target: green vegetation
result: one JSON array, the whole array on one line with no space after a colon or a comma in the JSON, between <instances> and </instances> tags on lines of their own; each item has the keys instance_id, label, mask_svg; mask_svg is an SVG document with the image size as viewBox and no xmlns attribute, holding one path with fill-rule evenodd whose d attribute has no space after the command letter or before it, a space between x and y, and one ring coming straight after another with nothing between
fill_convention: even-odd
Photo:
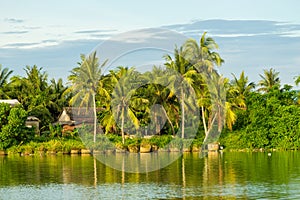
<instances>
[{"instance_id":1,"label":"green vegetation","mask_svg":"<svg viewBox=\"0 0 300 200\"><path fill-rule=\"evenodd\" d=\"M219 75L216 70L224 61L218 53L218 44L204 33L201 37L199 44L194 39L189 39L181 46L175 48L174 55L162 55L165 59L164 67L160 66L153 66L152 70L142 74L133 68L119 66L101 77L101 71L106 62L100 64L95 52L88 56L81 55L81 60L68 77L69 82L67 86L63 84L62 79L48 81L47 74L42 68L25 66L25 77L17 76L12 76L12 71L0 65L0 98L5 99L19 99L20 106L11 107L7 104L0 103L0 149L6 149L10 152L29 152L44 151L69 152L73 149L80 149L86 147L93 150L122 149L151 145L153 149L161 148L198 149L213 131L221 132L220 144L229 149L300 149L300 143L300 97L299 91L293 90L291 85L281 85L279 73L272 68L264 71L258 84L249 81L244 72L237 76L233 74L232 80ZM93 122L88 126L63 134L61 125L54 125L63 109L68 106L93 109ZM40 118L40 136L36 135L33 129L25 126L27 116L34 116ZM201 118L198 130L189 130L191 124L196 124L195 120L186 118L187 114L198 111ZM191 91L184 88L187 84L194 90L196 97L196 106L192 107ZM155 136L149 139L144 139L140 136L146 135L149 129ZM189 134L193 131L197 132L195 141ZM107 137L95 132L101 128ZM83 144L79 138L86 138L89 143ZM300 76L295 78L295 83L299 84ZM174 72L180 76L179 80L175 77Z\"/></svg>"}]
</instances>

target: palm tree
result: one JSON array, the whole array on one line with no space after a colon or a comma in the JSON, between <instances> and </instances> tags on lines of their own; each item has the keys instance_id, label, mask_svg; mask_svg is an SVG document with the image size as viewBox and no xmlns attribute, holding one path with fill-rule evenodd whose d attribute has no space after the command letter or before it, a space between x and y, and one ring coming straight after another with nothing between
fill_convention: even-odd
<instances>
[{"instance_id":1,"label":"palm tree","mask_svg":"<svg viewBox=\"0 0 300 200\"><path fill-rule=\"evenodd\" d=\"M116 83L114 89L112 93L111 105L113 109L112 111L115 118L119 123L119 120L121 124L120 126L122 138L122 143L124 144L125 142L125 119L129 119L127 120L126 121L127 126L128 124L128 128L132 128L131 127L132 122L134 126L137 130L139 127L139 123L138 119L135 115L134 111L132 107L131 100L135 91L135 85L133 85L137 83L137 75L138 75L134 68L130 68L130 69L123 67L119 67L117 73L116 72L114 76L112 76L113 81Z\"/></svg>"},{"instance_id":2,"label":"palm tree","mask_svg":"<svg viewBox=\"0 0 300 200\"><path fill-rule=\"evenodd\" d=\"M277 72L272 68L269 70L264 70L264 75L259 74L262 79L263 80L260 80L258 84L261 87L257 90L259 91L268 92L274 87L280 87L280 85L279 72Z\"/></svg>"},{"instance_id":3,"label":"palm tree","mask_svg":"<svg viewBox=\"0 0 300 200\"><path fill-rule=\"evenodd\" d=\"M255 87L255 83L253 82L251 82L249 83L247 75L246 77L243 70L242 73L240 75L239 79L233 74L232 74L234 78L231 82L231 85L234 91L236 97L239 96L243 99L245 100L245 99L249 94Z\"/></svg>"},{"instance_id":4,"label":"palm tree","mask_svg":"<svg viewBox=\"0 0 300 200\"><path fill-rule=\"evenodd\" d=\"M175 104L176 104L175 99L176 99L174 93L168 88L164 86L160 85L164 80L165 82L167 70L163 70L162 68L155 66L153 66L152 71L144 74L143 77L150 83L143 93L145 93L144 95L151 105L161 105L160 109L161 109L162 113L161 117L167 119L168 122L171 127L171 128L173 135L175 135L175 131L173 123L170 118L169 116L179 112L178 111ZM156 128L156 133L160 133L161 129L161 123L156 122L158 117L157 114L154 109L154 117ZM147 109L148 113L151 109Z\"/></svg>"},{"instance_id":5,"label":"palm tree","mask_svg":"<svg viewBox=\"0 0 300 200\"><path fill-rule=\"evenodd\" d=\"M231 120L231 118L226 118L226 112L230 113L230 110L226 110L226 92L225 87L227 81L229 81L225 78L219 75L218 74L217 72L213 72L209 77L207 84L208 91L209 91L210 105L207 109L208 111L208 122L206 123L206 120L203 120L203 123L206 124L207 129L206 127L205 135L206 135L204 142L212 142L207 138L211 135L213 137L218 137L221 132L223 124L224 124L225 120ZM216 134L214 130L216 126L217 130Z\"/></svg>"},{"instance_id":6,"label":"palm tree","mask_svg":"<svg viewBox=\"0 0 300 200\"><path fill-rule=\"evenodd\" d=\"M33 66L25 66L24 70L26 74L25 77L13 76L9 85L10 89L9 94L11 98L17 98L28 112L30 116L31 115L37 117L41 120L41 129L46 128L49 124L49 123L53 122L54 117L51 112L51 108L53 103L51 98L50 89L47 80L47 73L43 71L43 68L40 68L35 65Z\"/></svg>"},{"instance_id":7,"label":"palm tree","mask_svg":"<svg viewBox=\"0 0 300 200\"><path fill-rule=\"evenodd\" d=\"M59 116L57 115L62 112L63 107L67 106L70 99L70 94L69 94L65 91L69 88L64 86L63 81L60 77L57 81L54 79L51 80L51 83L49 87L50 89L49 93L50 101L51 102L48 107L49 107L53 116L55 117Z\"/></svg>"},{"instance_id":8,"label":"palm tree","mask_svg":"<svg viewBox=\"0 0 300 200\"><path fill-rule=\"evenodd\" d=\"M295 77L295 84L298 86L300 82L300 76L296 76L298 77Z\"/></svg>"},{"instance_id":9,"label":"palm tree","mask_svg":"<svg viewBox=\"0 0 300 200\"><path fill-rule=\"evenodd\" d=\"M68 90L68 92L72 92L74 94L70 100L70 104L75 105L79 105L79 107L84 107L89 108L88 107L92 106L93 110L94 126L94 134L93 141L96 142L97 124L96 101L96 94L98 90L99 85L99 81L101 77L101 71L102 67L106 64L107 60L103 62L100 67L100 65L95 51L87 57L85 55L81 55L81 61L78 67L74 68L71 72L71 74L68 78L72 85Z\"/></svg>"},{"instance_id":10,"label":"palm tree","mask_svg":"<svg viewBox=\"0 0 300 200\"><path fill-rule=\"evenodd\" d=\"M189 92L188 91L184 91L184 85L186 84L193 85L194 80L194 76L198 73L186 58L186 53L183 49L183 47L178 48L176 47L174 51L174 61L170 55L166 55L165 57L166 61L165 66L169 69L173 70L178 73L181 79L180 84L179 82L180 97L181 117L181 137L184 138L185 134L185 130L184 132L185 126L185 92Z\"/></svg>"},{"instance_id":11,"label":"palm tree","mask_svg":"<svg viewBox=\"0 0 300 200\"><path fill-rule=\"evenodd\" d=\"M187 54L186 58L194 65L198 72L203 72L209 71L207 72L212 72L214 65L219 66L225 61L220 57L219 53L218 53L213 50L217 50L219 48L217 44L214 40L214 39L210 37L206 37L207 32L204 32L200 39L199 44L198 44L196 40L192 39L188 39L185 43L184 45L184 49L187 53Z\"/></svg>"},{"instance_id":12,"label":"palm tree","mask_svg":"<svg viewBox=\"0 0 300 200\"><path fill-rule=\"evenodd\" d=\"M8 98L8 96L5 92L5 88L7 85L7 81L9 77L13 72L14 71L7 69L9 68L3 68L2 70L2 66L0 63L0 98Z\"/></svg>"}]
</instances>

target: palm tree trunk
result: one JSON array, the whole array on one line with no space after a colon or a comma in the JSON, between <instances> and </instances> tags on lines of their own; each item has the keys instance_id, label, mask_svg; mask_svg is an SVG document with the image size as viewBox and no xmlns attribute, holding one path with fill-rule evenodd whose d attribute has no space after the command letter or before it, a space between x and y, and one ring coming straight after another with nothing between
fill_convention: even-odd
<instances>
[{"instance_id":1,"label":"palm tree trunk","mask_svg":"<svg viewBox=\"0 0 300 200\"><path fill-rule=\"evenodd\" d=\"M204 106L201 106L202 118L204 128L205 132L205 135L209 134L208 133L206 123L204 110Z\"/></svg>"},{"instance_id":2,"label":"palm tree trunk","mask_svg":"<svg viewBox=\"0 0 300 200\"><path fill-rule=\"evenodd\" d=\"M154 114L155 126L155 132L157 135L157 132L160 136L160 124L158 122L158 118L156 110L154 110Z\"/></svg>"},{"instance_id":3,"label":"palm tree trunk","mask_svg":"<svg viewBox=\"0 0 300 200\"><path fill-rule=\"evenodd\" d=\"M171 126L172 132L175 137L175 132L174 127L170 119L167 114L166 110L165 110L163 106L162 109L168 121Z\"/></svg>"},{"instance_id":4,"label":"palm tree trunk","mask_svg":"<svg viewBox=\"0 0 300 200\"><path fill-rule=\"evenodd\" d=\"M95 144L96 140L97 126L97 117L96 108L95 93L92 94L93 102L93 107L94 121L94 134L93 141Z\"/></svg>"},{"instance_id":5,"label":"palm tree trunk","mask_svg":"<svg viewBox=\"0 0 300 200\"><path fill-rule=\"evenodd\" d=\"M206 136L205 135L204 143L208 142L206 140L208 139L208 135L211 131L213 127L213 125L217 116L217 113L216 113L213 118L210 125L209 125Z\"/></svg>"},{"instance_id":6,"label":"palm tree trunk","mask_svg":"<svg viewBox=\"0 0 300 200\"><path fill-rule=\"evenodd\" d=\"M122 106L121 115L121 128L122 140L122 144L125 144L125 140L124 129L124 106Z\"/></svg>"},{"instance_id":7,"label":"palm tree trunk","mask_svg":"<svg viewBox=\"0 0 300 200\"><path fill-rule=\"evenodd\" d=\"M182 100L181 98L181 103L182 117L181 116L182 120L181 123L182 129L182 133L181 137L184 138L185 132L184 134L185 122L185 117L184 102L184 92L182 87L181 89L181 94Z\"/></svg>"}]
</instances>

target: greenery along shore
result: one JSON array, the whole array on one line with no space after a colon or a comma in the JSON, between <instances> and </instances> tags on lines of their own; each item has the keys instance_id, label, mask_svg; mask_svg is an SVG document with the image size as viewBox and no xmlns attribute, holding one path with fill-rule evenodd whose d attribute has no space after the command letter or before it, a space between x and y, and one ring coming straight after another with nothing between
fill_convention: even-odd
<instances>
[{"instance_id":1,"label":"greenery along shore","mask_svg":"<svg viewBox=\"0 0 300 200\"><path fill-rule=\"evenodd\" d=\"M216 125L219 131L225 124L219 139L220 144L229 149L300 149L300 120L299 91L293 90L291 85L281 85L279 73L272 68L263 70L258 83L251 82L244 73L227 78L219 75L216 70L224 61L217 52L218 44L204 33L198 42L192 39L187 40L181 47L175 49L173 55L162 55L165 59L165 66L153 66L152 72L140 73L133 67L117 67L106 75L101 74L102 67L106 64L106 60L98 60L95 52L88 56L82 55L77 67L72 70L68 78L68 84L64 85L62 79L48 81L47 72L36 66L25 66L25 76L13 75L12 69L0 67L0 99L18 99L21 105L12 107L4 103L0 103L0 149L19 149L32 148L49 149L58 146L59 150L83 147L77 129L62 134L60 125L53 125L57 120L64 107L76 105L80 107L87 107L92 108L97 119L93 124L101 124L93 127L102 128L104 134L109 135L110 140L117 146L128 146L131 140L126 138L127 134L142 135L141 127L152 126L158 136L152 142L159 146L168 138L175 135L183 141L191 139L186 126L196 122L185 117L188 112L197 110L200 118L196 136L193 146L201 146L203 140ZM34 116L40 119L40 136L37 136L34 129L25 127L25 121L28 116ZM179 75L181 81L178 88L165 87L161 83L168 77L169 85L174 80L172 71L176 71ZM181 85L190 85L195 93L197 109L189 107L189 102L195 100L189 97L189 93ZM95 146L101 134L94 128L89 135ZM149 80L149 79L157 81L135 89L140 80ZM220 88L224 88L226 95L226 100L221 102L223 94L220 94ZM162 105L159 113L152 109L155 104ZM297 85L300 81L300 76L292 78ZM174 89L179 89L180 99L175 94ZM165 124L158 123L165 118ZM130 122L134 128L128 129ZM138 143L142 143L142 139L137 139ZM206 80L210 78L210 85ZM130 87L121 87L125 85L130 85Z\"/></svg>"}]
</instances>

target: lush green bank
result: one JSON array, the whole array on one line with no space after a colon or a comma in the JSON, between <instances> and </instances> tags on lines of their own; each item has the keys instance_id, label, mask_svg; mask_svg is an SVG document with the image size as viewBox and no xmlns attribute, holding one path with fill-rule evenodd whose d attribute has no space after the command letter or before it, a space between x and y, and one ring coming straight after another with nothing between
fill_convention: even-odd
<instances>
[{"instance_id":1,"label":"lush green bank","mask_svg":"<svg viewBox=\"0 0 300 200\"><path fill-rule=\"evenodd\" d=\"M144 151L145 153L155 151L183 151L187 152L196 151L200 151L202 143L202 139L182 139L177 137L173 138L172 136L154 136L150 138L126 138L124 145L122 142L122 137L110 134L106 136L102 135L97 137L97 142L95 143L91 140L85 140L77 136L70 138L62 138L50 139L47 141L33 141L23 144L10 147L1 151L0 154L11 154L30 155L37 154L35 155L48 154L81 154L79 153L86 154L112 152L116 151L121 153L127 151L135 153L140 152L144 149L149 149ZM131 149L137 149L132 151Z\"/></svg>"},{"instance_id":2,"label":"lush green bank","mask_svg":"<svg viewBox=\"0 0 300 200\"><path fill-rule=\"evenodd\" d=\"M12 73L9 69L0 67L0 99L16 99L21 103L14 108L4 103L0 103L0 150L12 148L30 148L35 149L39 146L60 146L59 152L65 148L76 148L66 143L70 140L78 141L78 130L62 133L62 127L53 125L58 119L64 107L87 108L91 110L87 118L94 117L87 123L95 125L89 131L88 140L95 143L83 144L91 149L112 148L126 148L137 146L159 146L162 141L175 135L181 138L173 140L169 145L175 144L183 149L196 134L197 147L201 146L203 139L208 135L214 135L213 131L222 132L218 142L226 149L279 149L283 150L300 149L300 93L290 85L281 84L279 73L273 69L265 70L259 75L261 79L258 83L250 82L243 71L239 77L226 78L219 74L216 67L220 67L224 61L218 53L218 44L204 33L200 39L200 43L190 38L180 46L175 48L173 55L161 55L165 60L164 66L154 66L151 70L144 73L138 71L133 67L127 67L119 66L104 75L101 72L107 61L100 62L95 52L88 56L81 55L81 59L77 67L73 68L68 78L68 84L63 84L61 79L48 81L47 74L42 68L26 66L24 77L16 75L9 78ZM156 135L160 135L156 141L136 139L127 140L128 135L147 135L146 130L152 130ZM26 127L26 119L29 115L40 119L40 124L38 130ZM113 140L113 145L102 140L104 147L96 143L96 138L101 137L97 129L110 137L108 140ZM300 76L292 77L296 85L300 83ZM140 83L148 83L141 86ZM121 142L118 136L122 136ZM110 139L114 137L119 139Z\"/></svg>"}]
</instances>

